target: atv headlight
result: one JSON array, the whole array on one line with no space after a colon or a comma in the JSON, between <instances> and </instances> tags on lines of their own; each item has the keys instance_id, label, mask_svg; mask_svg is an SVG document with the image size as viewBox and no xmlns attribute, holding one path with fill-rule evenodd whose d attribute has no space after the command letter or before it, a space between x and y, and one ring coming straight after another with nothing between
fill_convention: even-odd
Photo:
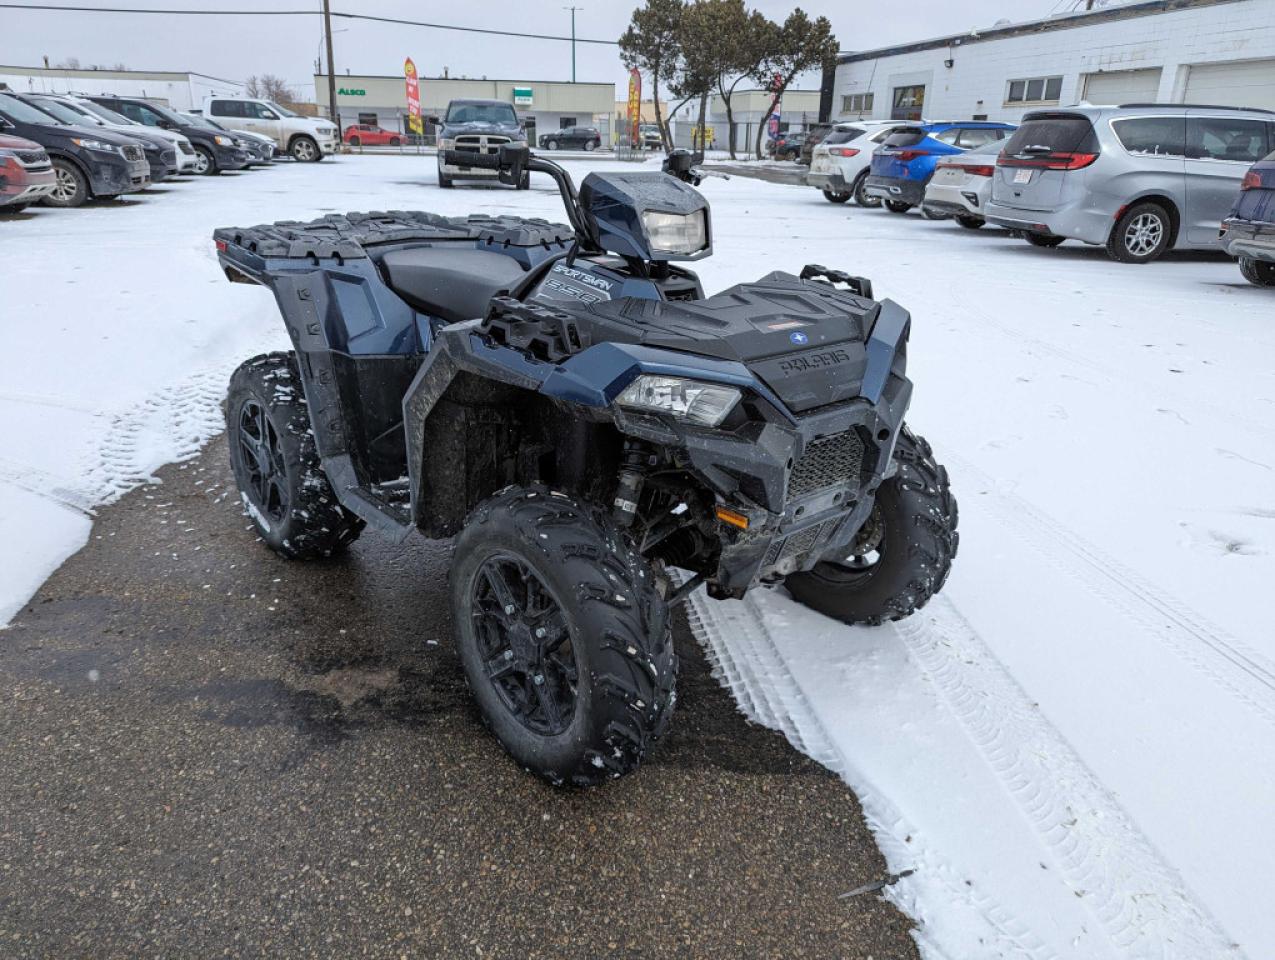
<instances>
[{"instance_id":1,"label":"atv headlight","mask_svg":"<svg viewBox=\"0 0 1275 960\"><path fill-rule=\"evenodd\" d=\"M688 255L698 252L706 246L707 238L706 222L703 209L686 215L649 211L642 213L642 220L652 251L671 254Z\"/></svg>"},{"instance_id":2,"label":"atv headlight","mask_svg":"<svg viewBox=\"0 0 1275 960\"><path fill-rule=\"evenodd\" d=\"M698 424L713 427L718 426L742 396L736 388L673 377L645 374L638 377L621 392L616 401L620 406L666 414Z\"/></svg>"}]
</instances>

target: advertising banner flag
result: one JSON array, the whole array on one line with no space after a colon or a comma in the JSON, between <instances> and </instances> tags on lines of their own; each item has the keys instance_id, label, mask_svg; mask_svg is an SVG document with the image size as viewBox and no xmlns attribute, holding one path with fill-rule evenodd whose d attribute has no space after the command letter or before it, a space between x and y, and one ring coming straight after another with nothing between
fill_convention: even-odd
<instances>
[{"instance_id":1,"label":"advertising banner flag","mask_svg":"<svg viewBox=\"0 0 1275 960\"><path fill-rule=\"evenodd\" d=\"M418 77L416 67L410 57L406 59L404 68L408 111L408 124L410 132L419 135L424 133L420 104Z\"/></svg>"},{"instance_id":2,"label":"advertising banner flag","mask_svg":"<svg viewBox=\"0 0 1275 960\"><path fill-rule=\"evenodd\" d=\"M629 146L636 147L640 144L639 130L640 120L641 84L641 74L636 68L631 70L629 80L627 117L629 128Z\"/></svg>"}]
</instances>

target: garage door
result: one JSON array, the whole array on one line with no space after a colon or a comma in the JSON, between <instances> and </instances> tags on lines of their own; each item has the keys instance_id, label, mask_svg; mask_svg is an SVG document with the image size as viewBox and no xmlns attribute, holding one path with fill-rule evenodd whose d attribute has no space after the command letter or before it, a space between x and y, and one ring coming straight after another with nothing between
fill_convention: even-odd
<instances>
[{"instance_id":1,"label":"garage door","mask_svg":"<svg viewBox=\"0 0 1275 960\"><path fill-rule=\"evenodd\" d=\"M1190 67L1184 99L1185 103L1261 108L1275 110L1275 59L1267 60L1195 65Z\"/></svg>"},{"instance_id":2,"label":"garage door","mask_svg":"<svg viewBox=\"0 0 1275 960\"><path fill-rule=\"evenodd\" d=\"M1160 68L1092 73L1085 75L1084 100L1092 104L1105 105L1116 105L1128 103L1148 103L1157 101L1161 72Z\"/></svg>"}]
</instances>

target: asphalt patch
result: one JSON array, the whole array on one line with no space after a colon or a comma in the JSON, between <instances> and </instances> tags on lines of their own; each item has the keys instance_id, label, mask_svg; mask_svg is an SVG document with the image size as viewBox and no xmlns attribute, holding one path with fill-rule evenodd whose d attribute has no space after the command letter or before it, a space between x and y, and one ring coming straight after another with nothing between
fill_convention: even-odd
<instances>
[{"instance_id":1,"label":"asphalt patch","mask_svg":"<svg viewBox=\"0 0 1275 960\"><path fill-rule=\"evenodd\" d=\"M88 545L62 567L0 637L0 955L6 958L269 957L706 957L915 958L909 920L879 896L841 896L890 877L853 796L840 781L770 731L748 724L713 677L680 616L675 635L682 663L674 728L636 775L590 791L555 789L519 769L486 731L471 701L452 642L445 595L450 543L415 538L396 546L367 532L341 560L290 564L264 549L243 516L219 439L197 459L161 470L160 479L100 511Z\"/></svg>"}]
</instances>

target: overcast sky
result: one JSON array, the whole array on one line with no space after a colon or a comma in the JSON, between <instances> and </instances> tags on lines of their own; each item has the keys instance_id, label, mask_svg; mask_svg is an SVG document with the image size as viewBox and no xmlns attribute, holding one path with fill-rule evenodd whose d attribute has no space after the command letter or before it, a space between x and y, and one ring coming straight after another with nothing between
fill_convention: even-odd
<instances>
[{"instance_id":1,"label":"overcast sky","mask_svg":"<svg viewBox=\"0 0 1275 960\"><path fill-rule=\"evenodd\" d=\"M123 63L131 69L195 71L238 81L259 72L280 75L307 99L313 99L312 73L321 48L321 18L218 15L213 17L0 10L0 64L39 66L46 55L53 65L75 56L83 65ZM336 19L335 40L337 73L400 74L404 57L411 55L423 76L437 76L447 66L451 75L539 81L571 79L570 44L563 42L526 40ZM986 27L1003 18L1019 21L1043 17L1074 5L1075 0L908 0L895 15L879 0L810 0L802 5L810 14L829 16L842 50L861 49ZM635 4L621 0L477 0L465 3L412 0L331 0L335 10L469 26L570 35L570 16L563 6L575 3L578 37L615 39L625 28ZM317 10L320 0L265 0L224 3L219 0L53 0L77 5L217 9ZM623 83L625 77L614 46L577 44L577 80ZM757 0L751 5L780 20L794 7L784 0Z\"/></svg>"}]
</instances>

